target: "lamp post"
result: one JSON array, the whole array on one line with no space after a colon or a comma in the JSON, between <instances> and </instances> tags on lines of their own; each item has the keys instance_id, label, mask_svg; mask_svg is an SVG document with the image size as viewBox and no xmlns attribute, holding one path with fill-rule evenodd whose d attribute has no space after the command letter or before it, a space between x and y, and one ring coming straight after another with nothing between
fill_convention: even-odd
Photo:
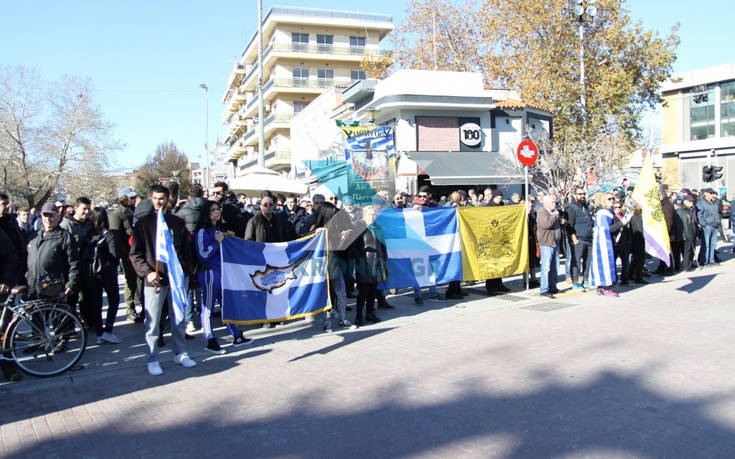
<instances>
[{"instance_id":1,"label":"lamp post","mask_svg":"<svg viewBox=\"0 0 735 459\"><path fill-rule=\"evenodd\" d=\"M585 84L584 49L583 45L584 39L584 22L592 22L597 12L597 7L594 5L596 0L574 0L573 9L575 20L578 24L580 47L580 76L581 94L580 98L582 113L583 128L586 124L586 107Z\"/></svg>"},{"instance_id":2,"label":"lamp post","mask_svg":"<svg viewBox=\"0 0 735 459\"><path fill-rule=\"evenodd\" d=\"M205 146L206 165L204 178L205 186L208 190L210 184L209 183L209 171L210 165L209 160L208 137L208 86L203 83L198 86L205 91L205 141L204 148Z\"/></svg>"}]
</instances>

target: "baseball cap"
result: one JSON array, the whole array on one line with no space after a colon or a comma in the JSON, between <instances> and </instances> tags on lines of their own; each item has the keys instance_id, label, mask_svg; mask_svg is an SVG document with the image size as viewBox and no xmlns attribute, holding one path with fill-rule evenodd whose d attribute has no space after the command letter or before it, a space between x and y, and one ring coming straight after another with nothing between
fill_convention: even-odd
<instances>
[{"instance_id":1,"label":"baseball cap","mask_svg":"<svg viewBox=\"0 0 735 459\"><path fill-rule=\"evenodd\" d=\"M684 200L687 201L694 203L697 200L693 197L695 196L687 195L688 196L684 197Z\"/></svg>"},{"instance_id":2,"label":"baseball cap","mask_svg":"<svg viewBox=\"0 0 735 459\"><path fill-rule=\"evenodd\" d=\"M58 214L59 212L58 208L53 204L55 203L48 202L43 205L43 206L41 210L41 214Z\"/></svg>"},{"instance_id":3,"label":"baseball cap","mask_svg":"<svg viewBox=\"0 0 735 459\"><path fill-rule=\"evenodd\" d=\"M705 188L700 191L707 193L713 193L714 195L715 191L713 189L708 187L709 188Z\"/></svg>"}]
</instances>

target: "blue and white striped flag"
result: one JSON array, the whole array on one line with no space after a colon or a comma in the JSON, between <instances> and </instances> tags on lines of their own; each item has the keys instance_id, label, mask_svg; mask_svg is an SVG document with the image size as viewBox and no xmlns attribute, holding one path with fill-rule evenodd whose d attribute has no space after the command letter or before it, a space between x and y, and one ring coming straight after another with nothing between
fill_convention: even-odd
<instances>
[{"instance_id":1,"label":"blue and white striped flag","mask_svg":"<svg viewBox=\"0 0 735 459\"><path fill-rule=\"evenodd\" d=\"M462 265L461 242L456 208L433 207L420 209L385 209L378 215L377 222L383 230L389 261L389 280L380 284L380 288L420 287L445 283L462 279L463 274Z\"/></svg>"},{"instance_id":2,"label":"blue and white striped flag","mask_svg":"<svg viewBox=\"0 0 735 459\"><path fill-rule=\"evenodd\" d=\"M157 219L156 242L156 258L158 261L166 264L171 295L170 301L172 301L175 318L175 323L178 324L184 319L184 312L188 302L187 298L185 276L173 243L173 238L164 218L163 212L159 210Z\"/></svg>"},{"instance_id":3,"label":"blue and white striped flag","mask_svg":"<svg viewBox=\"0 0 735 459\"><path fill-rule=\"evenodd\" d=\"M609 228L614 218L612 212L607 209L600 209L596 212L595 219L595 224L593 232L593 239L590 270L590 285L593 287L608 287L613 285L616 281L616 266L612 239Z\"/></svg>"},{"instance_id":4,"label":"blue and white striped flag","mask_svg":"<svg viewBox=\"0 0 735 459\"><path fill-rule=\"evenodd\" d=\"M313 315L331 308L328 291L326 231L318 231L314 234L294 241L281 243L262 243L227 237L223 241L221 246L222 268L222 319L224 323L241 324L251 324L280 321Z\"/></svg>"}]
</instances>

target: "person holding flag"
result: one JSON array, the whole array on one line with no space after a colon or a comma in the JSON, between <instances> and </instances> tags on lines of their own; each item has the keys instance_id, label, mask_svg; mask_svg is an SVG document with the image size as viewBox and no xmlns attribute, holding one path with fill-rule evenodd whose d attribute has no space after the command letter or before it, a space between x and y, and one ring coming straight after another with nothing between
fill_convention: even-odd
<instances>
[{"instance_id":1,"label":"person holding flag","mask_svg":"<svg viewBox=\"0 0 735 459\"><path fill-rule=\"evenodd\" d=\"M187 368L197 366L185 351L185 329L184 310L187 303L185 273L191 273L191 243L183 220L173 215L164 215L169 197L169 190L161 184L150 186L149 192L155 212L145 216L136 223L133 229L133 240L130 256L131 262L137 274L144 279L145 325L145 337L147 348L147 367L150 375L161 375L163 372L158 361L158 339L162 308L168 300L174 349L174 362Z\"/></svg>"},{"instance_id":2,"label":"person holding flag","mask_svg":"<svg viewBox=\"0 0 735 459\"><path fill-rule=\"evenodd\" d=\"M617 279L615 257L613 247L613 237L630 221L632 214L628 213L619 220L612 211L615 198L612 193L603 193L598 196L598 209L595 215L595 225L593 229L592 250L592 260L590 268L590 285L597 288L597 294L604 296L616 297L619 295L611 289Z\"/></svg>"}]
</instances>

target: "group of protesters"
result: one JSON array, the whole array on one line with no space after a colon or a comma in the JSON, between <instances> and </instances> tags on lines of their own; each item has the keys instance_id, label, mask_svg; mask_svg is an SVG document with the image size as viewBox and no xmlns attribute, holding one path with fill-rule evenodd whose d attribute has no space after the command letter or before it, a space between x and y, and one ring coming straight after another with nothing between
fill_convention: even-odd
<instances>
[{"instance_id":1,"label":"group of protesters","mask_svg":"<svg viewBox=\"0 0 735 459\"><path fill-rule=\"evenodd\" d=\"M77 310L90 333L95 332L97 345L121 343L114 330L120 299L117 273L122 272L127 321L144 324L148 373L160 376L159 348L164 345L165 323L171 332L175 363L189 368L197 365L186 351L186 340L201 328L208 353L225 354L212 327L221 299L220 244L226 235L259 242L287 242L323 228L329 228L329 285L333 308L322 315L323 332L333 332L333 318L342 330L379 322L377 308L394 309L378 285L388 278L388 257L384 237L375 216L381 207L405 208L524 205L529 218L529 275L523 278L543 296L551 298L558 292L560 256L566 258L565 278L573 290L593 289L603 296L616 296L615 285L647 284L646 255L641 209L624 189L590 195L582 186L573 188L567 197L553 189L526 197L514 192L507 202L500 189L488 188L478 195L474 189L455 191L436 200L429 185L420 187L416 196L379 190L369 206L356 206L346 197L315 195L309 200L265 191L255 199L230 192L226 182L217 182L210 191L195 183L184 197L179 195L178 184L151 186L145 198L129 188L121 190L116 203L108 208L93 205L90 199L80 196L72 205L60 200L45 203L39 212L23 207L13 208L8 196L0 193L0 294L5 295L14 285L27 285L27 298L61 299ZM672 191L660 186L661 203L671 244L670 263L661 262L656 274L669 274L717 263L716 242L721 226L721 209L713 189ZM156 262L156 234L159 210L163 215L187 280L188 299L183 321L176 321L166 264ZM461 300L470 294L455 280L442 295L434 284L429 286L428 301ZM226 324L234 348L252 343L237 325ZM487 295L501 294L511 290L498 278L484 281ZM6 355L1 364L6 378L15 380L21 376ZM418 306L425 304L421 288L413 288L413 300ZM355 298L354 321L347 318L348 298ZM103 318L103 292L109 303ZM264 328L279 325L267 321Z\"/></svg>"}]
</instances>

